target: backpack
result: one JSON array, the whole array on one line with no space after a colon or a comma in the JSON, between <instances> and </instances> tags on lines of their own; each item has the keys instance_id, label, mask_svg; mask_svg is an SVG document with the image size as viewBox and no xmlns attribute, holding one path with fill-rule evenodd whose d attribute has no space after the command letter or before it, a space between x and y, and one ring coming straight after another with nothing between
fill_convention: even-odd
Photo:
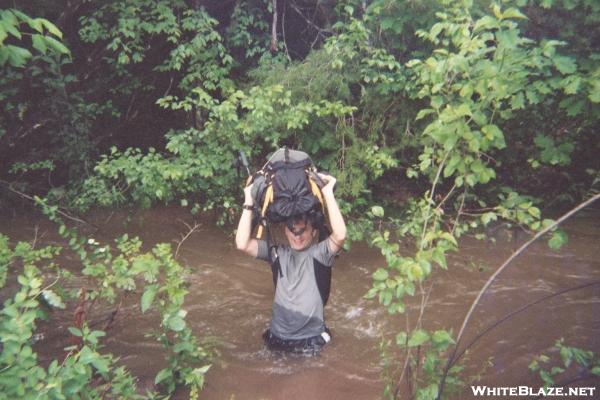
<instances>
[{"instance_id":1,"label":"backpack","mask_svg":"<svg viewBox=\"0 0 600 400\"><path fill-rule=\"evenodd\" d=\"M324 204L320 188L323 184L321 180L316 173L316 168L306 152L289 149L285 147L276 151L262 168L253 175L253 185L252 194L255 206L255 223L259 224L257 238L261 238L265 226L269 223L279 223L298 216L314 211L324 212Z\"/></svg>"}]
</instances>

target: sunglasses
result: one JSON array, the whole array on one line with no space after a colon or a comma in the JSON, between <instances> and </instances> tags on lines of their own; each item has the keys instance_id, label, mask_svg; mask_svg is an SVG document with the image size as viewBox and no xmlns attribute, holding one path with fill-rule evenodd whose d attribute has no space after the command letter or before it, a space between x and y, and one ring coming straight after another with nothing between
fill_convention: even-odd
<instances>
[{"instance_id":1,"label":"sunglasses","mask_svg":"<svg viewBox=\"0 0 600 400\"><path fill-rule=\"evenodd\" d=\"M293 235L298 236L302 235L306 230L308 228L308 224L307 220L299 221L289 220L286 225L288 229ZM295 227L294 225L300 223L298 222L303 222L303 226L301 227Z\"/></svg>"}]
</instances>

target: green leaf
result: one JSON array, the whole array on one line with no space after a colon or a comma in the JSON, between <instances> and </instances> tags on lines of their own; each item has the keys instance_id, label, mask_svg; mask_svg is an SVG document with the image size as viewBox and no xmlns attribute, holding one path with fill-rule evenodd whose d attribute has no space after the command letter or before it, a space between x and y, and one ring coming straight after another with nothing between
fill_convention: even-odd
<instances>
[{"instance_id":1,"label":"green leaf","mask_svg":"<svg viewBox=\"0 0 600 400\"><path fill-rule=\"evenodd\" d=\"M84 346L83 346L79 352L79 362L83 364L88 364L92 362L98 355L98 354L93 351L86 345Z\"/></svg>"},{"instance_id":2,"label":"green leaf","mask_svg":"<svg viewBox=\"0 0 600 400\"><path fill-rule=\"evenodd\" d=\"M414 331L413 331L410 338L408 342L408 347L415 347L420 346L425 343L429 340L429 336L427 332L423 330L419 329L418 329Z\"/></svg>"},{"instance_id":3,"label":"green leaf","mask_svg":"<svg viewBox=\"0 0 600 400\"><path fill-rule=\"evenodd\" d=\"M433 108L437 110L438 109L444 104L444 100L443 97L439 96L433 96L431 97L431 101L430 103Z\"/></svg>"},{"instance_id":4,"label":"green leaf","mask_svg":"<svg viewBox=\"0 0 600 400\"><path fill-rule=\"evenodd\" d=\"M0 45L2 45L4 41L7 37L8 35L1 22L0 20Z\"/></svg>"},{"instance_id":5,"label":"green leaf","mask_svg":"<svg viewBox=\"0 0 600 400\"><path fill-rule=\"evenodd\" d=\"M526 96L530 104L538 104L540 101L540 99L537 92L534 90L526 90Z\"/></svg>"},{"instance_id":6,"label":"green leaf","mask_svg":"<svg viewBox=\"0 0 600 400\"><path fill-rule=\"evenodd\" d=\"M447 269L447 264L445 255L443 251L439 248L435 248L432 253L432 260L438 264L442 269Z\"/></svg>"},{"instance_id":7,"label":"green leaf","mask_svg":"<svg viewBox=\"0 0 600 400\"><path fill-rule=\"evenodd\" d=\"M444 28L444 24L442 23L437 23L435 24L434 24L429 33L429 39L432 41L434 41Z\"/></svg>"},{"instance_id":8,"label":"green leaf","mask_svg":"<svg viewBox=\"0 0 600 400\"><path fill-rule=\"evenodd\" d=\"M455 342L454 340L448 331L444 330L438 330L436 331L435 331L431 338L433 343L437 345L445 345L454 344Z\"/></svg>"},{"instance_id":9,"label":"green leaf","mask_svg":"<svg viewBox=\"0 0 600 400\"><path fill-rule=\"evenodd\" d=\"M564 79L561 83L563 87L565 94L575 94L579 91L582 81L581 77L573 75L571 75Z\"/></svg>"},{"instance_id":10,"label":"green leaf","mask_svg":"<svg viewBox=\"0 0 600 400\"><path fill-rule=\"evenodd\" d=\"M209 364L202 367L196 368L193 371L193 373L202 375L206 374L211 367L213 365Z\"/></svg>"},{"instance_id":11,"label":"green leaf","mask_svg":"<svg viewBox=\"0 0 600 400\"><path fill-rule=\"evenodd\" d=\"M184 319L178 316L173 316L175 317L171 317L168 321L168 327L172 330L178 332L184 329L186 325Z\"/></svg>"},{"instance_id":12,"label":"green leaf","mask_svg":"<svg viewBox=\"0 0 600 400\"><path fill-rule=\"evenodd\" d=\"M372 214L376 217L381 218L384 216L384 209L380 206L373 206L371 209Z\"/></svg>"},{"instance_id":13,"label":"green leaf","mask_svg":"<svg viewBox=\"0 0 600 400\"><path fill-rule=\"evenodd\" d=\"M195 349L192 343L188 341L183 341L185 342L180 342L173 346L172 351L176 353L183 352L191 352Z\"/></svg>"},{"instance_id":14,"label":"green leaf","mask_svg":"<svg viewBox=\"0 0 600 400\"><path fill-rule=\"evenodd\" d=\"M73 335L78 337L82 337L82 335L83 335L81 330L75 327L68 327L69 332Z\"/></svg>"},{"instance_id":15,"label":"green leaf","mask_svg":"<svg viewBox=\"0 0 600 400\"><path fill-rule=\"evenodd\" d=\"M503 140L504 136L501 130L496 125L490 124L491 125L486 125L481 128L481 130L485 135L486 138L491 141L494 141L501 138L502 138Z\"/></svg>"},{"instance_id":16,"label":"green leaf","mask_svg":"<svg viewBox=\"0 0 600 400\"><path fill-rule=\"evenodd\" d=\"M476 176L472 174L468 174L465 178L465 180L468 185L472 187L476 185L477 181Z\"/></svg>"},{"instance_id":17,"label":"green leaf","mask_svg":"<svg viewBox=\"0 0 600 400\"><path fill-rule=\"evenodd\" d=\"M154 383L157 385L164 381L168 379L171 380L173 379L173 374L170 368L164 368L156 375Z\"/></svg>"},{"instance_id":18,"label":"green leaf","mask_svg":"<svg viewBox=\"0 0 600 400\"><path fill-rule=\"evenodd\" d=\"M398 333L396 337L396 343L397 345L402 347L406 346L407 336L406 332L402 331L403 332Z\"/></svg>"},{"instance_id":19,"label":"green leaf","mask_svg":"<svg viewBox=\"0 0 600 400\"><path fill-rule=\"evenodd\" d=\"M44 54L46 53L47 49L46 43L43 36L38 34L33 34L31 38L32 38L32 46L41 53Z\"/></svg>"},{"instance_id":20,"label":"green leaf","mask_svg":"<svg viewBox=\"0 0 600 400\"><path fill-rule=\"evenodd\" d=\"M516 30L501 30L496 33L496 37L500 47L507 49L517 49L520 39ZM499 89L503 87L496 84L495 86ZM496 67L494 64L494 68Z\"/></svg>"},{"instance_id":21,"label":"green leaf","mask_svg":"<svg viewBox=\"0 0 600 400\"><path fill-rule=\"evenodd\" d=\"M374 280L379 281L383 281L387 279L389 275L387 270L386 270L382 268L378 268L373 275L372 274Z\"/></svg>"},{"instance_id":22,"label":"green leaf","mask_svg":"<svg viewBox=\"0 0 600 400\"><path fill-rule=\"evenodd\" d=\"M46 42L46 44L59 54L70 54L70 53L69 49L60 42L52 37L46 36L44 38Z\"/></svg>"},{"instance_id":23,"label":"green leaf","mask_svg":"<svg viewBox=\"0 0 600 400\"><path fill-rule=\"evenodd\" d=\"M61 31L51 22L45 19L39 19L44 26L48 31L50 33L56 36L60 39L62 39L63 35Z\"/></svg>"},{"instance_id":24,"label":"green leaf","mask_svg":"<svg viewBox=\"0 0 600 400\"><path fill-rule=\"evenodd\" d=\"M565 371L566 370L560 367L556 366L551 368L550 374L553 375L559 374Z\"/></svg>"},{"instance_id":25,"label":"green leaf","mask_svg":"<svg viewBox=\"0 0 600 400\"><path fill-rule=\"evenodd\" d=\"M52 306L57 308L64 309L65 305L61 297L57 295L54 291L50 290L42 290L42 295L47 302Z\"/></svg>"},{"instance_id":26,"label":"green leaf","mask_svg":"<svg viewBox=\"0 0 600 400\"><path fill-rule=\"evenodd\" d=\"M414 263L409 264L408 268L407 275L411 280L421 280L423 277L423 270L420 265L420 264L416 263L412 262Z\"/></svg>"},{"instance_id":27,"label":"green leaf","mask_svg":"<svg viewBox=\"0 0 600 400\"><path fill-rule=\"evenodd\" d=\"M20 32L17 28L18 23L16 20L12 21L7 20L6 17L8 15L12 16L13 19L15 17L9 12L8 14L4 14L2 20L1 18L0 23L4 31L11 34L13 36L20 40L22 37Z\"/></svg>"},{"instance_id":28,"label":"green leaf","mask_svg":"<svg viewBox=\"0 0 600 400\"><path fill-rule=\"evenodd\" d=\"M32 55L30 51L26 49L11 45L9 45L3 48L7 50L7 58L10 65L17 68L23 66L26 62Z\"/></svg>"},{"instance_id":29,"label":"green leaf","mask_svg":"<svg viewBox=\"0 0 600 400\"><path fill-rule=\"evenodd\" d=\"M520 92L516 94L511 98L511 107L514 109L520 109L524 108L525 104L524 96L522 92Z\"/></svg>"},{"instance_id":30,"label":"green leaf","mask_svg":"<svg viewBox=\"0 0 600 400\"><path fill-rule=\"evenodd\" d=\"M386 307L389 306L392 300L393 293L391 291L387 290L380 292L379 300L382 305Z\"/></svg>"},{"instance_id":31,"label":"green leaf","mask_svg":"<svg viewBox=\"0 0 600 400\"><path fill-rule=\"evenodd\" d=\"M29 285L32 289L36 289L42 286L42 282L43 283L41 279L37 277L34 277L29 280Z\"/></svg>"},{"instance_id":32,"label":"green leaf","mask_svg":"<svg viewBox=\"0 0 600 400\"><path fill-rule=\"evenodd\" d=\"M102 337L106 336L106 333L104 331L94 330L96 331L92 331L88 336L88 338L92 337L95 338Z\"/></svg>"},{"instance_id":33,"label":"green leaf","mask_svg":"<svg viewBox=\"0 0 600 400\"><path fill-rule=\"evenodd\" d=\"M541 213L539 209L540 208L534 207L530 207L528 210L529 214L533 216L533 217L538 219L541 217Z\"/></svg>"},{"instance_id":34,"label":"green leaf","mask_svg":"<svg viewBox=\"0 0 600 400\"><path fill-rule=\"evenodd\" d=\"M104 358L99 355L91 360L91 363L98 372L103 375L109 372L109 364L108 360Z\"/></svg>"},{"instance_id":35,"label":"green leaf","mask_svg":"<svg viewBox=\"0 0 600 400\"><path fill-rule=\"evenodd\" d=\"M477 20L474 26L473 31L476 32L482 29L488 30L495 29L499 28L499 24L498 20L490 16L485 16L478 20Z\"/></svg>"},{"instance_id":36,"label":"green leaf","mask_svg":"<svg viewBox=\"0 0 600 400\"><path fill-rule=\"evenodd\" d=\"M508 18L525 19L529 19L517 9L511 7L502 13L502 17L505 19Z\"/></svg>"},{"instance_id":37,"label":"green leaf","mask_svg":"<svg viewBox=\"0 0 600 400\"><path fill-rule=\"evenodd\" d=\"M539 364L537 360L535 360L531 362L528 367L531 371L537 371L539 368Z\"/></svg>"},{"instance_id":38,"label":"green leaf","mask_svg":"<svg viewBox=\"0 0 600 400\"><path fill-rule=\"evenodd\" d=\"M448 232L443 232L440 236L440 238L446 240L451 243L455 246L458 246L458 244L455 237L450 233Z\"/></svg>"},{"instance_id":39,"label":"green leaf","mask_svg":"<svg viewBox=\"0 0 600 400\"><path fill-rule=\"evenodd\" d=\"M151 305L153 301L158 290L158 286L156 285L150 285L146 287L141 299L141 310L143 314Z\"/></svg>"},{"instance_id":40,"label":"green leaf","mask_svg":"<svg viewBox=\"0 0 600 400\"><path fill-rule=\"evenodd\" d=\"M450 159L445 167L443 172L443 176L446 178L450 176L455 172L458 165L460 164L461 160L461 156L458 154L454 154Z\"/></svg>"},{"instance_id":41,"label":"green leaf","mask_svg":"<svg viewBox=\"0 0 600 400\"><path fill-rule=\"evenodd\" d=\"M540 371L540 376L546 386L552 386L554 383L554 381L552 377L547 371L543 370Z\"/></svg>"},{"instance_id":42,"label":"green leaf","mask_svg":"<svg viewBox=\"0 0 600 400\"><path fill-rule=\"evenodd\" d=\"M436 383L432 383L427 386L422 388L417 389L416 394L416 399L421 400L436 400L438 397L438 384Z\"/></svg>"},{"instance_id":43,"label":"green leaf","mask_svg":"<svg viewBox=\"0 0 600 400\"><path fill-rule=\"evenodd\" d=\"M591 82L591 86L588 97L592 102L596 103L600 103L600 79L596 79Z\"/></svg>"},{"instance_id":44,"label":"green leaf","mask_svg":"<svg viewBox=\"0 0 600 400\"><path fill-rule=\"evenodd\" d=\"M0 12L2 19L6 19L9 23L11 23L15 25L19 23L18 22L17 18L23 22L27 23L29 24L32 19L32 18L27 15L19 10L17 9L10 9L12 10L7 10L3 12Z\"/></svg>"},{"instance_id":45,"label":"green leaf","mask_svg":"<svg viewBox=\"0 0 600 400\"><path fill-rule=\"evenodd\" d=\"M501 20L503 16L499 5L495 3L493 3L491 7L494 15L496 18Z\"/></svg>"},{"instance_id":46,"label":"green leaf","mask_svg":"<svg viewBox=\"0 0 600 400\"><path fill-rule=\"evenodd\" d=\"M548 242L549 247L554 250L557 250L561 247L568 242L568 238L567 234L563 231L559 229L557 229L552 235Z\"/></svg>"},{"instance_id":47,"label":"green leaf","mask_svg":"<svg viewBox=\"0 0 600 400\"><path fill-rule=\"evenodd\" d=\"M577 68L577 65L574 58L566 56L561 56L557 55L552 58L553 63L557 70L563 74L570 74L575 72Z\"/></svg>"},{"instance_id":48,"label":"green leaf","mask_svg":"<svg viewBox=\"0 0 600 400\"><path fill-rule=\"evenodd\" d=\"M426 108L421 110L420 110L415 118L415 120L419 120L430 114L434 113L434 110L430 108Z\"/></svg>"},{"instance_id":49,"label":"green leaf","mask_svg":"<svg viewBox=\"0 0 600 400\"><path fill-rule=\"evenodd\" d=\"M471 110L468 103L462 103L456 108L455 112L457 116L470 116L471 114Z\"/></svg>"},{"instance_id":50,"label":"green leaf","mask_svg":"<svg viewBox=\"0 0 600 400\"><path fill-rule=\"evenodd\" d=\"M494 212L485 212L481 217L482 222L485 226L486 225L493 220L497 220L497 214Z\"/></svg>"},{"instance_id":51,"label":"green leaf","mask_svg":"<svg viewBox=\"0 0 600 400\"><path fill-rule=\"evenodd\" d=\"M43 33L43 26L42 19L40 18L30 18L27 22L30 27L36 31L40 33Z\"/></svg>"}]
</instances>

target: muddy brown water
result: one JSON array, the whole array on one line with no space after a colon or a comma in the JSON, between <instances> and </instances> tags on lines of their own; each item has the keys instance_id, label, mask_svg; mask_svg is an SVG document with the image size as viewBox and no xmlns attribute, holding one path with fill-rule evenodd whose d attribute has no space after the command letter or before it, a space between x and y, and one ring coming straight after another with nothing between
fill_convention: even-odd
<instances>
[{"instance_id":1,"label":"muddy brown water","mask_svg":"<svg viewBox=\"0 0 600 400\"><path fill-rule=\"evenodd\" d=\"M333 333L333 342L317 357L286 357L272 354L264 348L260 336L269 323L273 292L270 270L267 264L250 258L235 250L232 235L205 221L200 221L201 227L180 246L179 260L193 270L187 277L190 284L185 304L187 320L197 335L217 338L220 355L208 373L201 399L323 399L379 399L383 394L382 367L378 349L382 337L393 338L398 331L406 329L407 316L390 316L376 302L362 298L371 285L371 274L385 262L379 252L362 243L355 244L335 261L331 297L325 311L326 321ZM600 284L558 296L534 306L503 323L486 335L472 347L465 358L464 380L473 384L493 386L541 386L541 380L526 367L540 353L552 354L551 348L557 339L564 338L566 343L600 353ZM570 241L557 253L542 243L535 243L501 274L482 299L467 329L463 344L468 342L480 331L522 305L561 290L600 280L600 210L589 210L576 215L565 226ZM523 241L499 229L496 243L484 242L468 237L462 238L460 251L450 255L448 271L437 270L424 287L430 294L423 316L423 326L428 329L452 328L456 333L471 303L486 280ZM150 387L156 373L165 366L160 345L143 334L157 325L156 315L139 313L139 304L131 300L122 308L104 343L106 350L120 356L120 361L139 379L140 387ZM195 218L180 208L157 208L126 217L124 213L98 212L87 217L102 228L92 236L103 243L123 233L140 236L146 246L161 242L175 243L188 231L184 223L193 224ZM31 240L37 234L37 245L61 243L54 227L39 216L4 216L0 222L0 232L7 234L14 240ZM41 340L37 347L43 363L60 353L65 344L69 314L55 315L50 323L40 325ZM418 298L408 304L408 324L413 328L418 314ZM574 385L596 386L596 394L600 396L600 379L591 378ZM468 386L451 398L473 398ZM78 260L66 254L62 262L75 267ZM403 356L400 352L395 360L400 364ZM183 392L175 398L187 398Z\"/></svg>"}]
</instances>

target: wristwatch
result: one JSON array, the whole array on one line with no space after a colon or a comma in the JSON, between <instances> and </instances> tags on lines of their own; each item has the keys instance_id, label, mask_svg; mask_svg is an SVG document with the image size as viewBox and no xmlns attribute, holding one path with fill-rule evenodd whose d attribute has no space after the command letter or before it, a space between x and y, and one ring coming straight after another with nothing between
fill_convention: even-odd
<instances>
[{"instance_id":1,"label":"wristwatch","mask_svg":"<svg viewBox=\"0 0 600 400\"><path fill-rule=\"evenodd\" d=\"M244 210L251 210L251 212L254 208L254 206L252 205L244 204L243 207Z\"/></svg>"}]
</instances>

